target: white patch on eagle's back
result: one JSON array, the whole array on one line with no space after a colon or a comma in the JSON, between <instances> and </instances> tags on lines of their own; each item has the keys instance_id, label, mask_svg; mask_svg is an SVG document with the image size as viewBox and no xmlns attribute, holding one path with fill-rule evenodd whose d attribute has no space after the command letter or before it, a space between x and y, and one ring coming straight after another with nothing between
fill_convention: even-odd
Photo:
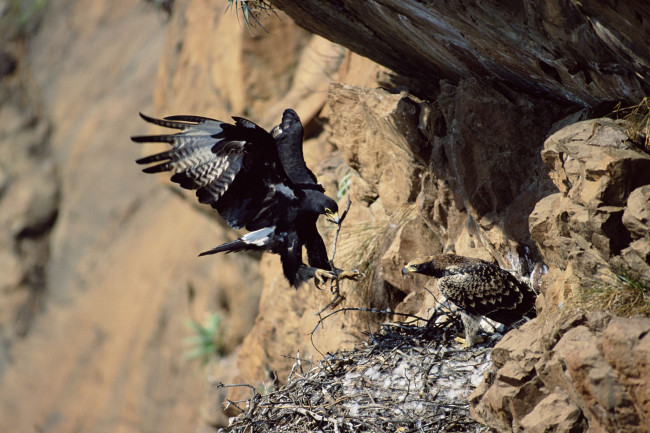
<instances>
[{"instance_id":1,"label":"white patch on eagle's back","mask_svg":"<svg viewBox=\"0 0 650 433\"><path fill-rule=\"evenodd\" d=\"M261 247L267 245L270 240L270 236L274 234L275 226L265 228L246 234L240 238L241 240L248 244L257 246Z\"/></svg>"},{"instance_id":2,"label":"white patch on eagle's back","mask_svg":"<svg viewBox=\"0 0 650 433\"><path fill-rule=\"evenodd\" d=\"M283 131L281 125L281 124L276 126L272 129L271 134L273 138L277 138L279 135L283 133Z\"/></svg>"},{"instance_id":3,"label":"white patch on eagle's back","mask_svg":"<svg viewBox=\"0 0 650 433\"><path fill-rule=\"evenodd\" d=\"M292 189L287 186L284 184L274 184L273 187L275 190L281 193L287 197L291 199L295 199L296 197Z\"/></svg>"}]
</instances>

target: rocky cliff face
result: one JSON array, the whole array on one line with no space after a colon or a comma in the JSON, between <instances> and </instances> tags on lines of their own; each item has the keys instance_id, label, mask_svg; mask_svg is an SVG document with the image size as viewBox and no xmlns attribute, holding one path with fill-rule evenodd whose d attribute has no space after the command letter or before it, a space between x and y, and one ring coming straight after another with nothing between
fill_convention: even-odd
<instances>
[{"instance_id":1,"label":"rocky cliff face","mask_svg":"<svg viewBox=\"0 0 650 433\"><path fill-rule=\"evenodd\" d=\"M650 73L650 49L647 44L650 7L645 1L632 1L622 5L593 0L588 1L494 2L487 3L468 0L448 3L407 0L382 0L371 2L307 1L274 0L270 2L290 15L299 25L317 34L322 35L404 75L435 86L432 76L443 77L457 82L470 76L483 79L494 78L510 87L584 105L593 106L604 100L638 100L649 92L647 78Z\"/></svg>"},{"instance_id":2,"label":"rocky cliff face","mask_svg":"<svg viewBox=\"0 0 650 433\"><path fill-rule=\"evenodd\" d=\"M0 316L3 346L0 368L0 431L29 430L34 424L48 431L168 431L226 423L219 406L225 395L210 389L202 396L203 381L191 361L183 360L184 320L215 311L222 315L222 347L228 356L210 364L206 372L225 382L272 383L272 370L283 381L294 361L286 356L315 357L351 345L383 320L400 320L385 313L351 312L331 316L311 335L331 294L308 285L294 292L283 279L277 256L228 255L197 259L194 255L236 235L192 197L140 173L132 161L140 155L127 136L144 132L136 111L159 115L187 113L226 119L231 115L245 116L268 128L278 122L283 108L294 107L306 125L305 157L331 196L350 194L353 203L340 235L335 264L365 272L363 283L343 283L344 307L373 308L427 316L433 303L427 278L401 279L400 267L414 257L447 251L482 258L531 277L539 293L538 318L505 338L493 351L494 369L470 399L475 417L500 431L642 430L648 419L647 386L648 319L620 319L608 314L575 310L632 303L620 293L637 294L629 315L646 311L650 253L650 156L627 137L625 122L596 118L606 100L637 102L647 91L650 13L644 1L615 7L601 2L539 2L534 5L420 2L272 2L302 26L327 38L312 35L283 15L259 15L267 31L248 30L216 0L177 0L168 18L148 4L127 0L109 3L82 1L53 2L29 48L26 64L43 105L36 122L5 103L0 107L2 155L10 155L11 143L45 142L25 163L1 166L0 218L13 228L1 241L3 297L11 300ZM26 321L16 323L17 312L36 299L42 307ZM320 228L331 246L331 227ZM599 296L585 301L585 287ZM331 40L373 59L363 58ZM232 390L230 400L244 395Z\"/></svg>"},{"instance_id":3,"label":"rocky cliff face","mask_svg":"<svg viewBox=\"0 0 650 433\"><path fill-rule=\"evenodd\" d=\"M631 432L647 431L649 418L647 387L648 381L647 367L650 323L647 319L631 319L615 318L604 312L583 312L567 311L544 321L536 320L507 335L492 351L493 369L470 397L472 414L474 418L500 431L518 431L533 432L556 431L573 432L592 431Z\"/></svg>"}]
</instances>

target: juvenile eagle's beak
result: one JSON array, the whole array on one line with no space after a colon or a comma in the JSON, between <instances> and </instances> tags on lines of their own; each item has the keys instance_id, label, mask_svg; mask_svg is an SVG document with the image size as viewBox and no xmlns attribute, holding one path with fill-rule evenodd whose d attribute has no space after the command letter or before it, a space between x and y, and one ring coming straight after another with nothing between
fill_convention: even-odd
<instances>
[{"instance_id":1,"label":"juvenile eagle's beak","mask_svg":"<svg viewBox=\"0 0 650 433\"><path fill-rule=\"evenodd\" d=\"M409 273L416 272L417 270L415 266L411 264L408 264L402 268L401 273L404 276L408 274Z\"/></svg>"},{"instance_id":2,"label":"juvenile eagle's beak","mask_svg":"<svg viewBox=\"0 0 650 433\"><path fill-rule=\"evenodd\" d=\"M328 208L326 208L325 211L325 216L327 220L328 221L335 224L339 225L340 223L340 218L338 214L338 212L334 212L332 211Z\"/></svg>"}]
</instances>

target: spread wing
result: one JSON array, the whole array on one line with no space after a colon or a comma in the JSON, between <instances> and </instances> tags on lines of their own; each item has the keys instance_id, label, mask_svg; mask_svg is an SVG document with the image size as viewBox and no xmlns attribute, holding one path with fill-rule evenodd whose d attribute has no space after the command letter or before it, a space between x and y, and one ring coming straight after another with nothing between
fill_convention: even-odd
<instances>
[{"instance_id":1,"label":"spread wing","mask_svg":"<svg viewBox=\"0 0 650 433\"><path fill-rule=\"evenodd\" d=\"M316 176L309 170L304 161L303 148L303 128L300 120L296 112L291 109L286 109L283 114L282 122L272 130L272 134L276 141L278 150L279 157L285 171L292 182L297 186L304 188L316 189L322 192L325 192L321 185L317 183Z\"/></svg>"},{"instance_id":2,"label":"spread wing","mask_svg":"<svg viewBox=\"0 0 650 433\"><path fill-rule=\"evenodd\" d=\"M198 200L215 208L228 224L236 228L246 227L250 231L274 225L282 219L283 208L296 199L293 186L280 162L275 141L271 134L247 119L234 117L235 124L198 116L171 116L160 120L140 114L145 121L161 126L181 130L174 134L138 136L131 138L136 142L165 142L171 145L170 150L136 160L137 164L154 164L142 170L147 173L172 171L171 180L186 189L196 190Z\"/></svg>"}]
</instances>

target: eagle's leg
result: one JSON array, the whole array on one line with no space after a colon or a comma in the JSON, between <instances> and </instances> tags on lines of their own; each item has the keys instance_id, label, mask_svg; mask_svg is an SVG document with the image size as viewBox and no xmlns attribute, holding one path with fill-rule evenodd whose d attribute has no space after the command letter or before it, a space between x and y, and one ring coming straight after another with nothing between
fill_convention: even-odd
<instances>
[{"instance_id":1,"label":"eagle's leg","mask_svg":"<svg viewBox=\"0 0 650 433\"><path fill-rule=\"evenodd\" d=\"M298 270L298 279L303 282L305 282L313 278L314 278L317 287L322 284L328 281L335 280L336 276L333 272L326 270L314 267L308 266L303 263Z\"/></svg>"},{"instance_id":2,"label":"eagle's leg","mask_svg":"<svg viewBox=\"0 0 650 433\"><path fill-rule=\"evenodd\" d=\"M365 276L363 273L356 269L349 270L347 271L339 269L335 269L339 280L343 279L347 279L355 281L362 281Z\"/></svg>"},{"instance_id":3,"label":"eagle's leg","mask_svg":"<svg viewBox=\"0 0 650 433\"><path fill-rule=\"evenodd\" d=\"M314 269L314 277L316 281L316 285L323 284L327 282L329 279L329 281L336 280L337 275L333 272L328 270L316 268L311 268Z\"/></svg>"},{"instance_id":4,"label":"eagle's leg","mask_svg":"<svg viewBox=\"0 0 650 433\"><path fill-rule=\"evenodd\" d=\"M458 342L462 343L463 347L467 348L472 347L475 343L483 341L478 337L478 333L480 328L480 318L467 313L461 310L460 313L465 332L465 339L459 338L454 339Z\"/></svg>"},{"instance_id":5,"label":"eagle's leg","mask_svg":"<svg viewBox=\"0 0 650 433\"><path fill-rule=\"evenodd\" d=\"M347 279L355 281L360 281L365 275L356 269L352 270L346 271L340 269L336 269L336 272L331 271L323 269L315 268L308 268L313 270L313 277L318 281L316 282L322 284L328 281L332 281L338 279L340 280Z\"/></svg>"}]
</instances>

